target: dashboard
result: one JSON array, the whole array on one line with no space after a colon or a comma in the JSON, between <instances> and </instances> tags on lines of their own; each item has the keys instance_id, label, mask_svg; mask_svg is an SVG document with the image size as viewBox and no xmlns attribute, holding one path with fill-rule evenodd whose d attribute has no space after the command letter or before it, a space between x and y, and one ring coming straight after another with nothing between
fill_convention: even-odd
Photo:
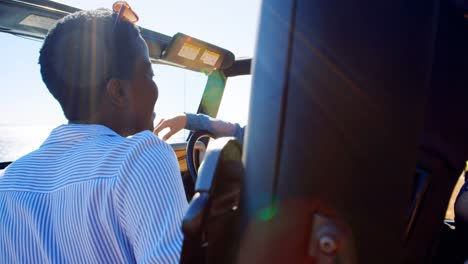
<instances>
[{"instance_id":1,"label":"dashboard","mask_svg":"<svg viewBox=\"0 0 468 264\"><path fill-rule=\"evenodd\" d=\"M176 155L179 165L182 180L184 185L187 201L190 201L194 194L194 183L191 176L188 171L187 165L187 161L186 142L176 143L170 144L174 151ZM195 149L198 154L199 159L200 163L204 156L206 149L205 144L199 141L195 145Z\"/></svg>"},{"instance_id":2,"label":"dashboard","mask_svg":"<svg viewBox=\"0 0 468 264\"><path fill-rule=\"evenodd\" d=\"M174 143L170 145L173 149L176 155L181 173L184 173L188 171L187 167L187 163L186 158L187 160L186 146L186 142L181 142L183 143ZM195 149L199 152L200 161L200 163L202 159L206 149L205 145L201 142L197 142L195 145Z\"/></svg>"}]
</instances>

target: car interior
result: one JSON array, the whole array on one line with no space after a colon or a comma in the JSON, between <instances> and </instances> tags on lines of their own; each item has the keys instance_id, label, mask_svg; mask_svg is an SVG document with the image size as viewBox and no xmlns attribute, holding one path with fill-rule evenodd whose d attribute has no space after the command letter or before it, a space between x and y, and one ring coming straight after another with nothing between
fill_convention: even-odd
<instances>
[{"instance_id":1,"label":"car interior","mask_svg":"<svg viewBox=\"0 0 468 264\"><path fill-rule=\"evenodd\" d=\"M243 145L233 138L211 139L206 131L192 133L186 143L171 144L177 156L190 205L181 226L185 236L180 263L462 263L468 259L468 249L456 231L457 223L444 218L453 189L468 160L468 123L464 120L468 95L468 1L446 0L407 1L403 0L385 1L355 0L351 1L265 0L261 6L255 55L251 58L238 59L231 51L182 33L169 36L141 27L142 35L148 45L152 62L208 74L208 79L197 111L216 118L227 79L234 76L252 75L248 124ZM42 0L0 0L0 32L42 40L53 22L79 9L59 3ZM202 56L192 57L191 49L201 50ZM1 162L0 169L6 168L11 162Z\"/></svg>"}]
</instances>

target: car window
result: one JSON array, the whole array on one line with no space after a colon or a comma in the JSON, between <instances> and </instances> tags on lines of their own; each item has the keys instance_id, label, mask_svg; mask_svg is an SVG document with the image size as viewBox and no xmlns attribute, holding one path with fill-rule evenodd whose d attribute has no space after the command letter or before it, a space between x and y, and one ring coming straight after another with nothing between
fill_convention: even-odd
<instances>
[{"instance_id":1,"label":"car window","mask_svg":"<svg viewBox=\"0 0 468 264\"><path fill-rule=\"evenodd\" d=\"M38 148L47 137L52 129L67 122L58 103L48 91L43 82L40 73L40 68L37 62L42 41L37 41L6 34L0 34L0 40L2 47L0 53L3 59L0 68L3 83L0 87L0 111L2 115L0 122L0 162L13 161L26 154ZM156 116L155 123L162 117L166 117L183 112L196 112L207 78L204 74L164 65L152 65L155 75L154 79L159 89L159 97L155 108ZM188 132L181 132L171 138L170 142L184 141Z\"/></svg>"},{"instance_id":2,"label":"car window","mask_svg":"<svg viewBox=\"0 0 468 264\"><path fill-rule=\"evenodd\" d=\"M196 112L198 108L207 80L207 75L170 66L164 65L154 65L153 67L155 74L154 80L158 86L159 90L159 97L155 107L155 111L156 115L155 124L159 122L161 118L167 118L185 112ZM183 142L188 137L189 131L182 130L171 137L168 141L170 143ZM163 135L166 131L162 131Z\"/></svg>"},{"instance_id":3,"label":"car window","mask_svg":"<svg viewBox=\"0 0 468 264\"><path fill-rule=\"evenodd\" d=\"M243 126L247 125L248 117L251 83L251 75L246 75L242 76L239 76L228 78L223 96L221 102L217 117L219 119L235 123L239 123L242 127Z\"/></svg>"},{"instance_id":4,"label":"car window","mask_svg":"<svg viewBox=\"0 0 468 264\"><path fill-rule=\"evenodd\" d=\"M0 41L2 44L2 48L0 52L2 59L0 66L2 81L0 88L0 111L1 115L0 124L0 162L5 161L11 161L39 147L49 133L52 128L66 121L59 106L55 99L50 95L42 81L39 70L38 59L39 52L42 42L22 38L7 34L0 34Z\"/></svg>"}]
</instances>

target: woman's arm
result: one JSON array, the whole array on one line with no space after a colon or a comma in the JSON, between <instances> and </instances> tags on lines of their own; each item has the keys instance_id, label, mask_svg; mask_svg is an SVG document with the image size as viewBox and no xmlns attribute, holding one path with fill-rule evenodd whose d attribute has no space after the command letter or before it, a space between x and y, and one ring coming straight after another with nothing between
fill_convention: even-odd
<instances>
[{"instance_id":1,"label":"woman's arm","mask_svg":"<svg viewBox=\"0 0 468 264\"><path fill-rule=\"evenodd\" d=\"M166 140L179 131L184 128L192 131L205 130L211 133L215 138L222 137L232 136L239 140L242 144L243 140L244 132L245 127L241 127L238 123L232 123L210 117L206 115L202 114L195 114L185 113L166 120L167 119L162 119L157 125L154 131L156 135L162 130L169 127L170 131L165 135L164 135L163 139Z\"/></svg>"}]
</instances>

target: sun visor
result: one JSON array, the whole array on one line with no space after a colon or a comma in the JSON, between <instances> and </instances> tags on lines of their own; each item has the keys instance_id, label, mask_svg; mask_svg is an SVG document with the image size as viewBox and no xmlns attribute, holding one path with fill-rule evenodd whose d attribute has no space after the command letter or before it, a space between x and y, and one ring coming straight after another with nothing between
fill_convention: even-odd
<instances>
[{"instance_id":1,"label":"sun visor","mask_svg":"<svg viewBox=\"0 0 468 264\"><path fill-rule=\"evenodd\" d=\"M58 20L54 19L48 17L32 14L22 20L19 24L38 28L42 29L47 30L51 29L55 24Z\"/></svg>"},{"instance_id":2,"label":"sun visor","mask_svg":"<svg viewBox=\"0 0 468 264\"><path fill-rule=\"evenodd\" d=\"M167 47L162 53L161 60L166 63L173 64L196 71L209 73L215 70L224 69L231 67L234 61L234 54L227 50L211 44L189 36L181 33L176 33Z\"/></svg>"}]
</instances>

